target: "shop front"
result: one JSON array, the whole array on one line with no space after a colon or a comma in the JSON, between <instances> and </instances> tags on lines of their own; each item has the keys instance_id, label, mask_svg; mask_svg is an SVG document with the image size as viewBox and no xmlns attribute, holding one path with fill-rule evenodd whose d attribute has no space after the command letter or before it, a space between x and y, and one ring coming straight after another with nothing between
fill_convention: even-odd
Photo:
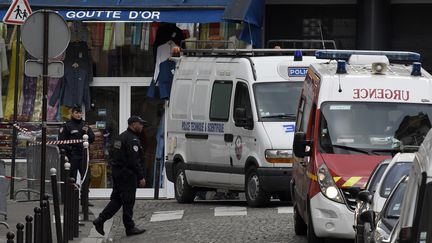
<instances>
[{"instance_id":1,"label":"shop front","mask_svg":"<svg viewBox=\"0 0 432 243\"><path fill-rule=\"evenodd\" d=\"M86 120L96 134L96 140L90 147L90 198L107 198L111 192L111 172L109 164L110 150L113 139L127 128L127 118L132 115L139 115L149 123L141 138L145 150L143 169L147 183L146 187L137 191L137 198L149 198L154 196L156 152L161 131L160 127L166 101L157 97L148 97L148 90L154 75L157 47L165 43L163 29L170 29L170 35L176 44L188 49L188 43L205 40L230 40L240 47L248 45L240 39L250 42L256 27L244 31L244 23L221 21L227 7L234 4L228 0L198 1L197 0L179 1L160 0L156 1L109 0L99 1L93 0L58 2L60 1L33 0L29 1L33 10L47 8L55 10L67 20L71 35L71 41L65 53L56 59L63 61L65 65L65 77L60 79L49 79L48 138L56 141L59 127L69 117L70 107L77 103L84 107ZM1 61L6 63L7 67L2 69L2 102L0 106L0 118L4 122L12 122L13 108L14 64L16 60L14 52L17 27L2 24L0 30L0 44ZM41 121L41 83L35 78L28 78L21 73L22 77L19 81L18 124L37 130L37 123ZM173 185L165 179L164 171L162 171L159 193L160 198L170 198L174 196ZM21 139L19 143L17 158L25 162L27 143ZM0 159L10 159L10 146L0 145ZM9 5L9 0L0 0L0 17L3 17ZM8 136L12 127L3 123L0 128L0 136ZM31 57L22 51L19 58L21 72L25 61ZM237 1L247 7L255 0ZM250 37L241 37L243 31ZM72 73L81 75L68 75Z\"/></svg>"}]
</instances>

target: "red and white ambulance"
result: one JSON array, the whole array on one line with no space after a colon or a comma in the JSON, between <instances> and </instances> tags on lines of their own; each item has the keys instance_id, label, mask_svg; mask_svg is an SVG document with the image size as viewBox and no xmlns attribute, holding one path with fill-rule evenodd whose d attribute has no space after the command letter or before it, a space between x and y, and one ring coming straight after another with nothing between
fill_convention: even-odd
<instances>
[{"instance_id":1,"label":"red and white ambulance","mask_svg":"<svg viewBox=\"0 0 432 243\"><path fill-rule=\"evenodd\" d=\"M291 188L294 210L295 230L296 234L307 234L308 242L322 242L324 238L354 238L353 225L356 193L364 188L370 174L377 164L408 145L420 145L431 126L430 114L432 118L432 76L420 67L420 54L408 52L342 51L332 50L316 51L316 57L334 61L313 64L309 67L299 102L293 148L295 158Z\"/></svg>"}]
</instances>

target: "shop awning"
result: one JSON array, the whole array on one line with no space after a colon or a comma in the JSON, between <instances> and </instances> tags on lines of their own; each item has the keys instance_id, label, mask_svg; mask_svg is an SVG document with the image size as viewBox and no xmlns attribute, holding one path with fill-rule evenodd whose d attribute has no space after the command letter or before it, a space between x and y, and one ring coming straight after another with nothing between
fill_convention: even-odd
<instances>
[{"instance_id":1,"label":"shop awning","mask_svg":"<svg viewBox=\"0 0 432 243\"><path fill-rule=\"evenodd\" d=\"M256 47L261 47L262 45L261 40L262 36L262 26L264 17L265 1L263 0L233 0L226 7L222 17L223 20L230 21L240 22L244 23L244 27L240 36L240 39L246 42L251 44Z\"/></svg>"},{"instance_id":2,"label":"shop awning","mask_svg":"<svg viewBox=\"0 0 432 243\"><path fill-rule=\"evenodd\" d=\"M224 20L231 21L239 21L247 24L241 36L243 40L256 46L260 46L261 32L265 6L264 0L156 0L65 0L61 1L55 0L29 0L30 5L33 10L45 8L58 11L66 20L107 21L153 22L190 23L209 23L220 22ZM0 18L3 18L12 1L10 0L0 0Z\"/></svg>"}]
</instances>

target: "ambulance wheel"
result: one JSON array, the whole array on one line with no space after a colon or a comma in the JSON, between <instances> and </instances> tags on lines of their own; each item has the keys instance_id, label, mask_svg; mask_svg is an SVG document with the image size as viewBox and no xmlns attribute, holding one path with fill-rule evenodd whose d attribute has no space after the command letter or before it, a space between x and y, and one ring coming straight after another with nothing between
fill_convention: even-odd
<instances>
[{"instance_id":1,"label":"ambulance wheel","mask_svg":"<svg viewBox=\"0 0 432 243\"><path fill-rule=\"evenodd\" d=\"M246 174L245 187L245 193L248 205L252 207L259 207L264 206L269 202L270 198L270 194L262 189L261 184L261 182L259 176L258 176L256 167L252 167L247 170Z\"/></svg>"},{"instance_id":2,"label":"ambulance wheel","mask_svg":"<svg viewBox=\"0 0 432 243\"><path fill-rule=\"evenodd\" d=\"M293 208L294 224L294 228L296 235L306 235L307 233L307 226L303 219L298 212L297 206L295 204Z\"/></svg>"},{"instance_id":3,"label":"ambulance wheel","mask_svg":"<svg viewBox=\"0 0 432 243\"><path fill-rule=\"evenodd\" d=\"M180 203L189 203L193 202L196 194L196 191L189 185L187 181L184 167L185 167L183 163L179 163L176 167L176 176L174 184L175 188L175 196L176 200Z\"/></svg>"},{"instance_id":4,"label":"ambulance wheel","mask_svg":"<svg viewBox=\"0 0 432 243\"><path fill-rule=\"evenodd\" d=\"M308 206L308 215L309 219L307 227L307 239L308 243L323 243L326 241L322 238L317 237L314 231L313 221L312 220L310 208Z\"/></svg>"}]
</instances>

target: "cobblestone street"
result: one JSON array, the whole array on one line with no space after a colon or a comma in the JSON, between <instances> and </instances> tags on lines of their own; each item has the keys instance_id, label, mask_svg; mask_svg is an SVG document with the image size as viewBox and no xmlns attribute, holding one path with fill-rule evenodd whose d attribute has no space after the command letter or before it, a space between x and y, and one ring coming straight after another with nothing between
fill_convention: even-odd
<instances>
[{"instance_id":1,"label":"cobblestone street","mask_svg":"<svg viewBox=\"0 0 432 243\"><path fill-rule=\"evenodd\" d=\"M248 208L245 201L199 201L192 204L179 204L173 200L161 200L157 201L149 200L140 200L136 202L134 219L137 225L147 230L144 234L131 237L126 237L123 225L121 219L121 211L114 216L112 227L108 237L108 241L112 240L115 242L146 242L290 242L303 243L307 242L305 237L296 236L293 229L292 211L292 207L286 204L283 204L278 201L272 202L268 208ZM96 201L97 207L103 207L103 201ZM330 242L348 242L346 241L327 241Z\"/></svg>"}]
</instances>

